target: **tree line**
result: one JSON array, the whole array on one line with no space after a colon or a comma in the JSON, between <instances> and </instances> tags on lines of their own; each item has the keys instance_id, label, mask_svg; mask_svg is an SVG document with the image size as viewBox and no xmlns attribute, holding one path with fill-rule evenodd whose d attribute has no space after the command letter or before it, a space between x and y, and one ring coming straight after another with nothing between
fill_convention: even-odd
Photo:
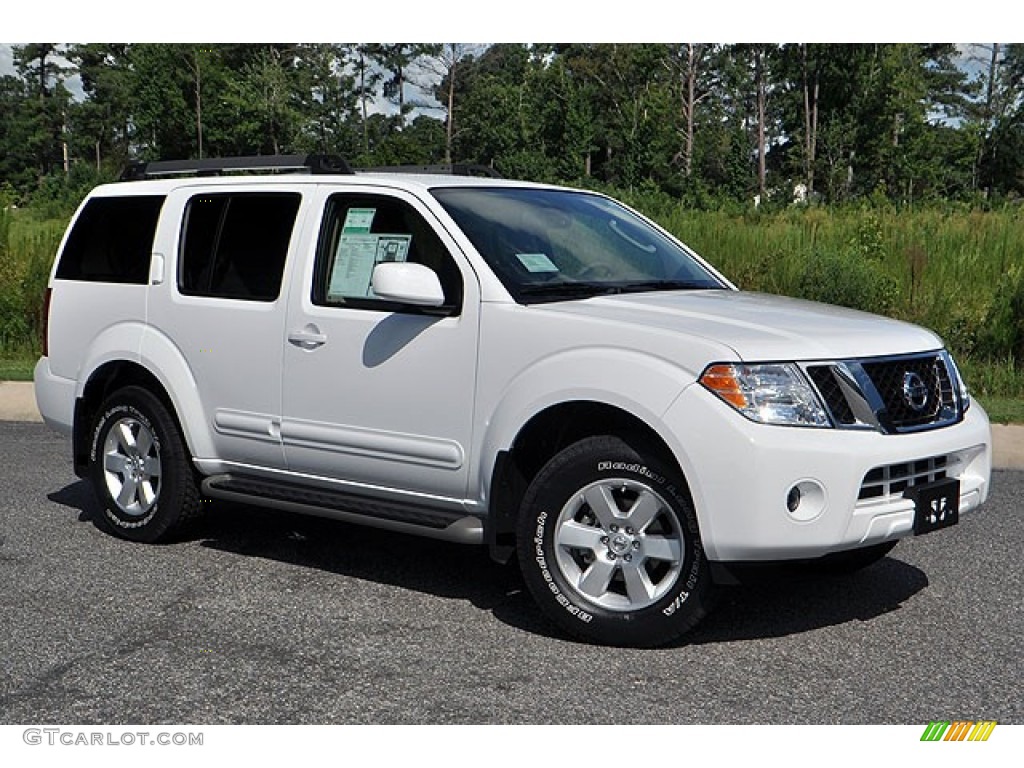
<instances>
[{"instance_id":1,"label":"tree line","mask_svg":"<svg viewBox=\"0 0 1024 768\"><path fill-rule=\"evenodd\" d=\"M866 198L906 204L950 199L989 205L1024 196L1024 44L976 44L963 50L949 44L453 44L80 44L36 43L12 47L16 73L0 77L0 182L12 197L29 199L41 189L114 176L130 160L311 152L338 153L357 166L457 162L485 164L510 177L663 192L697 206L715 207L729 201L791 202L795 198L834 204Z\"/></svg>"}]
</instances>

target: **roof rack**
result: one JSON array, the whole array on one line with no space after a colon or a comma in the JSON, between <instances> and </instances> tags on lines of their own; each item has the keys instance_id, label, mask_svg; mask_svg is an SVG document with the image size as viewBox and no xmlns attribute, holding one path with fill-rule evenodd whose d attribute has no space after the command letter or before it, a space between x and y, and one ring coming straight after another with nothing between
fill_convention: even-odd
<instances>
[{"instance_id":1,"label":"roof rack","mask_svg":"<svg viewBox=\"0 0 1024 768\"><path fill-rule=\"evenodd\" d=\"M130 181L188 175L205 176L217 176L229 173L260 172L291 172L304 171L311 174L353 174L353 170L344 159L335 155L317 154L301 155L284 155L243 156L228 158L210 158L148 162L137 162L129 164L121 175L121 181Z\"/></svg>"},{"instance_id":2,"label":"roof rack","mask_svg":"<svg viewBox=\"0 0 1024 768\"><path fill-rule=\"evenodd\" d=\"M438 174L445 175L497 178L503 178L500 173L490 166L479 164L468 164L456 163L454 164L420 165L405 165L362 167L356 168L355 172L376 173Z\"/></svg>"}]
</instances>

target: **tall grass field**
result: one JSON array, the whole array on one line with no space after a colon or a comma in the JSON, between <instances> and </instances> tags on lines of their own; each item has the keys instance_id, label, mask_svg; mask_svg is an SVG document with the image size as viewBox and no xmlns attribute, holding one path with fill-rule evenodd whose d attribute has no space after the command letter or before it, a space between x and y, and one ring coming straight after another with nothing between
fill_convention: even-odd
<instances>
[{"instance_id":1,"label":"tall grass field","mask_svg":"<svg viewBox=\"0 0 1024 768\"><path fill-rule=\"evenodd\" d=\"M1024 400L1024 211L1024 205L998 211L857 209L792 208L771 212L696 211L682 208L663 195L645 198L626 194L620 196L683 240L743 289L795 296L857 308L924 325L940 334L957 357L972 391L983 399ZM31 210L0 210L0 362L0 371L27 370L40 351L43 295L50 267L67 219L42 219Z\"/></svg>"}]
</instances>

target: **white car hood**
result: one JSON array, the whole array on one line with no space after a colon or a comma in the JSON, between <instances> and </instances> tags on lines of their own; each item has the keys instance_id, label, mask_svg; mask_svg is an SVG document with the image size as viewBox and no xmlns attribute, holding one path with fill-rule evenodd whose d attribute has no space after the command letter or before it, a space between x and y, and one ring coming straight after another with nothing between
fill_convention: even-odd
<instances>
[{"instance_id":1,"label":"white car hood","mask_svg":"<svg viewBox=\"0 0 1024 768\"><path fill-rule=\"evenodd\" d=\"M803 361L856 358L930 351L942 348L942 341L934 333L914 325L840 307L773 295L727 290L691 290L626 294L541 305L544 310L624 324L661 329L726 345L744 361Z\"/></svg>"}]
</instances>

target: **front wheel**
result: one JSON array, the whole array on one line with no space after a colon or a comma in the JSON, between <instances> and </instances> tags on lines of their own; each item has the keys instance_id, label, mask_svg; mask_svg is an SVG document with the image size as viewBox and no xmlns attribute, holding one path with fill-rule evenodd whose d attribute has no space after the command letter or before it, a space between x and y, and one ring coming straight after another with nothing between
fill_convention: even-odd
<instances>
[{"instance_id":1,"label":"front wheel","mask_svg":"<svg viewBox=\"0 0 1024 768\"><path fill-rule=\"evenodd\" d=\"M563 629L584 639L607 645L652 646L668 643L693 627L707 613L712 587L693 506L681 473L614 436L587 437L563 450L543 467L526 492L521 511L518 534L518 555L525 582L542 610Z\"/></svg>"}]
</instances>

